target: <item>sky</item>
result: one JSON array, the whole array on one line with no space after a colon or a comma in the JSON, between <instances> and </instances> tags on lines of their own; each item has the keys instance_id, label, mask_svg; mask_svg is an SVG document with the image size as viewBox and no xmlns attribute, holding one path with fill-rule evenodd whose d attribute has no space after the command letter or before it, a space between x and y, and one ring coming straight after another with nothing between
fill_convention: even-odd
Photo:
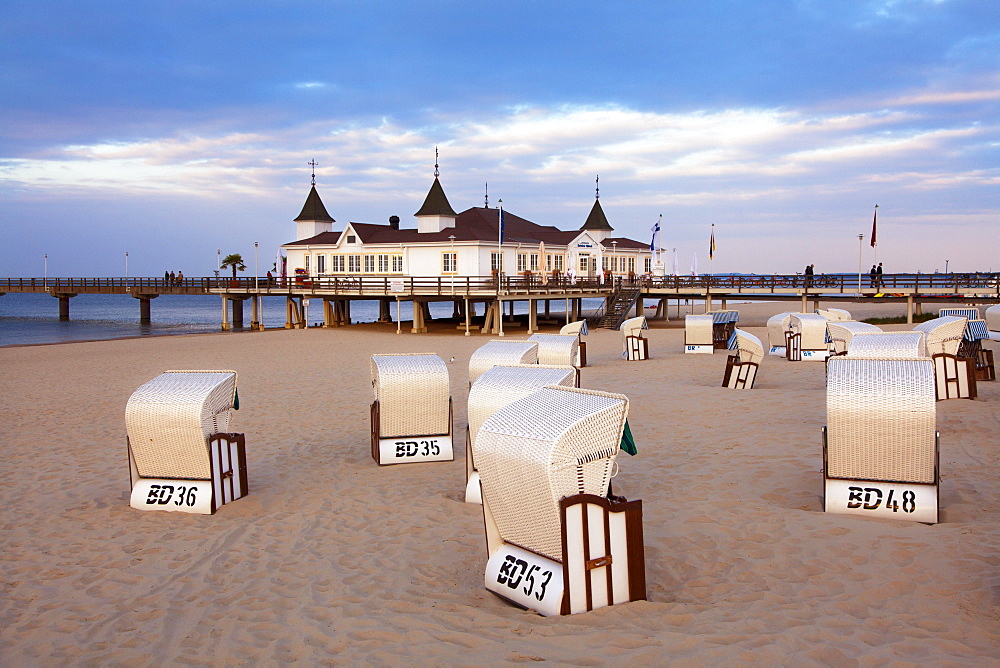
<instances>
[{"instance_id":1,"label":"sky","mask_svg":"<svg viewBox=\"0 0 1000 668\"><path fill-rule=\"evenodd\" d=\"M679 256L682 274L696 257L700 272L794 273L813 263L816 273L853 271L883 261L886 272L1000 271L1000 2L993 0L594 2L587 0L264 1L0 0L0 276L129 276L211 275L220 254L239 253L263 275L282 243L292 241L315 159L317 187L339 231L347 221L384 223L395 214L409 227L433 180L436 149L442 184L456 212L488 202L539 224L577 230L593 206L598 175L601 205L617 234L646 242L662 214L661 245ZM868 244L876 205L878 246ZM714 229L716 253L710 262L707 248Z\"/></svg>"}]
</instances>

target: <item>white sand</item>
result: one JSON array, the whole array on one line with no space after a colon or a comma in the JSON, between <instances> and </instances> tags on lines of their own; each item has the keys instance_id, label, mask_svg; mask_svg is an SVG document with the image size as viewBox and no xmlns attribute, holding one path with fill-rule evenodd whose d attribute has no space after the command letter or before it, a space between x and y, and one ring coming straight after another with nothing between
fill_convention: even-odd
<instances>
[{"instance_id":1,"label":"white sand","mask_svg":"<svg viewBox=\"0 0 1000 668\"><path fill-rule=\"evenodd\" d=\"M1000 462L1000 382L980 382L980 399L938 403L941 438L941 524L931 525L821 513L821 428L825 419L824 366L767 357L752 392L722 389L725 355L683 355L681 328L649 330L651 361L627 363L620 358L620 333L600 330L587 337L589 366L582 371L582 386L627 394L638 457L621 456L615 492L643 500L649 600L568 617L547 619L509 605L484 589L485 548L480 507L464 503L464 438L458 437L455 462L377 467L369 450L370 354L378 352L434 352L449 360L457 431L465 427L468 357L490 337L443 333L397 335L383 326L171 337L0 349L3 413L0 663L4 665L79 664L283 664L287 663L484 664L546 660L566 664L777 664L992 663L1000 658L1000 508L996 480ZM131 510L123 417L126 400L138 386L169 368L232 368L238 370L241 403L233 429L246 432L251 494L209 517ZM791 304L739 304L743 326L766 342L766 315L797 307ZM887 308L845 305L854 313Z\"/></svg>"}]
</instances>

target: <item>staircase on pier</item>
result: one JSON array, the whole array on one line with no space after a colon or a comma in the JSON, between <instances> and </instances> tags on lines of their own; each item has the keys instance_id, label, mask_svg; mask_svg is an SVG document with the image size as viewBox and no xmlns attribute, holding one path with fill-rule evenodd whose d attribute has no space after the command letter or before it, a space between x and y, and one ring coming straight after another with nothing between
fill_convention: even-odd
<instances>
[{"instance_id":1,"label":"staircase on pier","mask_svg":"<svg viewBox=\"0 0 1000 668\"><path fill-rule=\"evenodd\" d=\"M627 317L629 312L635 305L642 291L641 287L637 286L620 284L615 291L607 297L602 314L599 315L597 325L598 327L616 330Z\"/></svg>"}]
</instances>

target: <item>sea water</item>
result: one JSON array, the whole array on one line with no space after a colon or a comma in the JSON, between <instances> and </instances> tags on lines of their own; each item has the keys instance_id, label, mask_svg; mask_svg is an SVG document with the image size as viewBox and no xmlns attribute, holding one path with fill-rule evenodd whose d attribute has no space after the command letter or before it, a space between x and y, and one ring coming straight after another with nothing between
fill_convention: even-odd
<instances>
[{"instance_id":1,"label":"sea water","mask_svg":"<svg viewBox=\"0 0 1000 668\"><path fill-rule=\"evenodd\" d=\"M0 297L0 346L37 344L87 340L100 340L126 337L221 332L222 298L214 295L162 295L150 301L151 324L139 324L140 302L128 295L82 294L69 300L69 321L59 321L59 300L47 294L39 293L9 293ZM262 297L263 325L268 328L283 328L285 323L285 297ZM374 322L378 319L379 305L378 301L352 301L351 318L354 323ZM312 299L307 318L309 325L321 324L323 320L322 299ZM431 316L437 318L451 317L454 309L451 302L430 303ZM412 305L402 301L399 311L401 320L408 321L412 319ZM556 299L551 302L551 314L562 316L564 300ZM583 309L595 309L603 302L599 299L585 299ZM244 325L249 326L251 315L250 301L244 303ZM527 313L526 302L515 302L515 313ZM396 305L391 303L390 314L396 320Z\"/></svg>"}]
</instances>

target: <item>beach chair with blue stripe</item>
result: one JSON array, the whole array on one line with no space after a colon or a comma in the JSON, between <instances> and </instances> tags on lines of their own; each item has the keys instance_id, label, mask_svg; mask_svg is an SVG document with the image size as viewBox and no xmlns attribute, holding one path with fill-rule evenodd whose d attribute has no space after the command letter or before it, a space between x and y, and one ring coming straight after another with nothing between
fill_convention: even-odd
<instances>
[{"instance_id":1,"label":"beach chair with blue stripe","mask_svg":"<svg viewBox=\"0 0 1000 668\"><path fill-rule=\"evenodd\" d=\"M959 355L975 359L975 372L977 380L994 381L996 377L993 354L993 350L983 347L982 342L990 338L986 320L977 319L968 321L960 348Z\"/></svg>"},{"instance_id":2,"label":"beach chair with blue stripe","mask_svg":"<svg viewBox=\"0 0 1000 668\"><path fill-rule=\"evenodd\" d=\"M849 355L829 359L827 379L827 423L823 431L824 511L934 524L938 521L939 453L936 413L934 367L930 358L889 358L853 357ZM867 334L853 339L877 337L881 335ZM912 342L906 342L901 348L908 349ZM880 345L887 347L888 338Z\"/></svg>"},{"instance_id":3,"label":"beach chair with blue stripe","mask_svg":"<svg viewBox=\"0 0 1000 668\"><path fill-rule=\"evenodd\" d=\"M736 327L729 343L729 348L737 353L728 357L722 386L733 389L753 389L758 368L764 357L764 350L761 341L756 336Z\"/></svg>"},{"instance_id":4,"label":"beach chair with blue stripe","mask_svg":"<svg viewBox=\"0 0 1000 668\"><path fill-rule=\"evenodd\" d=\"M561 328L559 334L564 335L572 335L577 336L579 340L578 355L577 362L573 365L579 368L587 367L586 344L582 337L589 334L589 328L586 320L582 320L569 323Z\"/></svg>"},{"instance_id":5,"label":"beach chair with blue stripe","mask_svg":"<svg viewBox=\"0 0 1000 668\"><path fill-rule=\"evenodd\" d=\"M610 484L626 425L629 401L622 395L550 385L501 408L483 422L476 437L475 454L481 480L488 553L485 588L505 599L546 616L572 614L646 598L642 527L642 502L610 495Z\"/></svg>"},{"instance_id":6,"label":"beach chair with blue stripe","mask_svg":"<svg viewBox=\"0 0 1000 668\"><path fill-rule=\"evenodd\" d=\"M648 325L645 316L639 316L624 321L620 326L620 330L623 338L623 358L630 361L645 360L649 358L648 340L642 336L642 330L648 330Z\"/></svg>"},{"instance_id":7,"label":"beach chair with blue stripe","mask_svg":"<svg viewBox=\"0 0 1000 668\"><path fill-rule=\"evenodd\" d=\"M429 353L410 354L377 354L371 356L371 376L375 399L371 406L371 450L373 459L381 466L411 463L453 461L453 416L448 367L439 356Z\"/></svg>"},{"instance_id":8,"label":"beach chair with blue stripe","mask_svg":"<svg viewBox=\"0 0 1000 668\"><path fill-rule=\"evenodd\" d=\"M579 387L579 370L570 365L558 366L538 364L495 365L480 376L470 390L468 400L468 416L469 424L467 430L466 466L467 480L465 501L471 503L481 503L481 493L478 470L475 463L475 446L476 436L482 423L491 415L505 406L529 395L548 385Z\"/></svg>"},{"instance_id":9,"label":"beach chair with blue stripe","mask_svg":"<svg viewBox=\"0 0 1000 668\"><path fill-rule=\"evenodd\" d=\"M224 505L248 494L247 470L244 433L229 433L231 411L240 408L237 393L237 372L230 370L209 371L193 370L178 370L165 372L136 389L126 404L125 416L131 485L130 505L135 509L176 511L199 514L213 514Z\"/></svg>"},{"instance_id":10,"label":"beach chair with blue stripe","mask_svg":"<svg viewBox=\"0 0 1000 668\"><path fill-rule=\"evenodd\" d=\"M721 311L710 311L705 314L713 317L713 345L715 350L726 350L729 342L736 328L736 324L739 320L739 315L738 311L732 310L725 310Z\"/></svg>"}]
</instances>

